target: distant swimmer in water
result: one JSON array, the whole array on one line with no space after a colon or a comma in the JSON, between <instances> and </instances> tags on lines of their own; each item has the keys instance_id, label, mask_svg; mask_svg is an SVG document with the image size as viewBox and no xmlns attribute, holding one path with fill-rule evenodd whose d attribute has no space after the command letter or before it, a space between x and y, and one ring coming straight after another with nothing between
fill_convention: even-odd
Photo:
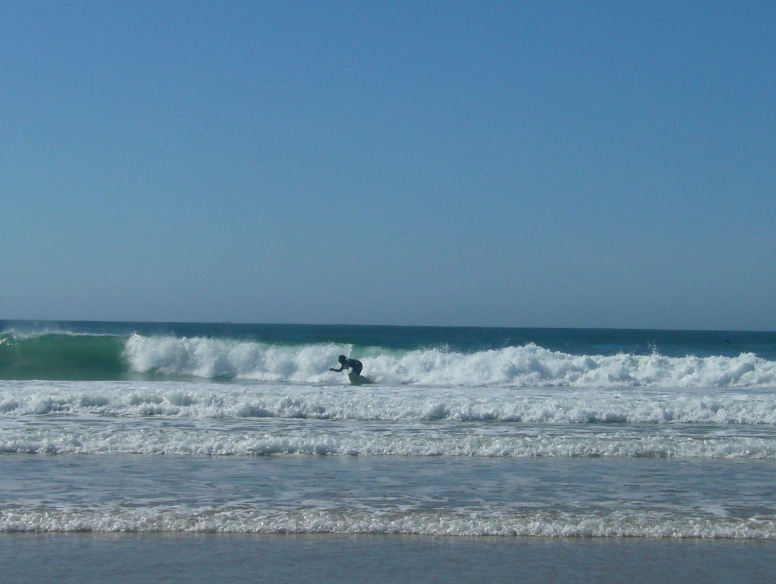
<instances>
[{"instance_id":1,"label":"distant swimmer in water","mask_svg":"<svg viewBox=\"0 0 776 584\"><path fill-rule=\"evenodd\" d=\"M345 355L341 355L337 358L341 366L339 369L332 368L331 367L329 371L340 372L348 368L353 369L353 373L360 375L363 368L363 364L359 360L353 359L348 359Z\"/></svg>"}]
</instances>

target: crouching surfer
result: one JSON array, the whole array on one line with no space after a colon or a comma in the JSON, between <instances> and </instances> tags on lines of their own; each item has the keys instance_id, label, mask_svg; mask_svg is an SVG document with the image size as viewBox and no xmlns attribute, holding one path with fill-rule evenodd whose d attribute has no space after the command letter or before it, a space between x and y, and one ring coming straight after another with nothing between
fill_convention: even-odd
<instances>
[{"instance_id":1,"label":"crouching surfer","mask_svg":"<svg viewBox=\"0 0 776 584\"><path fill-rule=\"evenodd\" d=\"M352 369L354 374L360 375L363 368L363 364L359 360L353 359L348 359L345 355L341 355L337 358L340 364L340 369L330 368L330 371L339 372L343 371L345 369Z\"/></svg>"}]
</instances>

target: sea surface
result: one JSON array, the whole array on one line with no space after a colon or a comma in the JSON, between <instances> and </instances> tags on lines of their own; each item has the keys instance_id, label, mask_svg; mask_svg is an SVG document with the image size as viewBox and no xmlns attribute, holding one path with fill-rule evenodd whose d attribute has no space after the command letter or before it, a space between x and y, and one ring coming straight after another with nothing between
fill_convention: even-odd
<instances>
[{"instance_id":1,"label":"sea surface","mask_svg":"<svg viewBox=\"0 0 776 584\"><path fill-rule=\"evenodd\" d=\"M43 556L70 557L73 580L52 571L51 582L118 577L96 569L85 557L115 557L115 545L149 559L165 548L157 567L196 548L201 556L188 558L189 581L206 581L226 549L243 558L244 571L230 572L232 581L249 581L257 557L273 558L278 571L263 572L264 581L283 581L284 569L301 581L351 581L478 581L535 565L520 581L586 581L568 562L594 566L593 556L615 565L623 554L642 559L630 571L599 574L597 581L627 581L625 573L665 583L666 561L682 562L686 581L768 581L776 562L776 332L545 329L0 321L0 558L20 582L36 580L29 566ZM345 373L330 372L341 353L361 360L372 385L351 386ZM356 550L385 567L374 574L342 559ZM406 571L431 559L437 569L420 580ZM728 558L732 573L705 561L709 553ZM310 567L317 550L330 550L330 559ZM144 576L164 582L164 573L147 569ZM568 569L551 566L560 557Z\"/></svg>"}]
</instances>

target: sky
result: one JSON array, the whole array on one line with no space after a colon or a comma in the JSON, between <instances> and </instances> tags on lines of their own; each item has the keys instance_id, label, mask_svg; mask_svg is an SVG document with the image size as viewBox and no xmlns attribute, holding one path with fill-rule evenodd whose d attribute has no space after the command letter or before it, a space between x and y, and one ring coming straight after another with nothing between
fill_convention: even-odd
<instances>
[{"instance_id":1,"label":"sky","mask_svg":"<svg viewBox=\"0 0 776 584\"><path fill-rule=\"evenodd\" d=\"M406 1L374 2L8 1L0 6L0 319L214 321L285 323L776 330L776 2L506 2Z\"/></svg>"}]
</instances>

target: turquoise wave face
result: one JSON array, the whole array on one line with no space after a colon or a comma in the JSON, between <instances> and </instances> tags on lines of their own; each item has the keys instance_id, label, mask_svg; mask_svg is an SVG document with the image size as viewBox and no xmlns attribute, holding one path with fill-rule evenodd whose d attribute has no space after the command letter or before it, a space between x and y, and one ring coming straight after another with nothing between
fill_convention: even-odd
<instances>
[{"instance_id":1,"label":"turquoise wave face","mask_svg":"<svg viewBox=\"0 0 776 584\"><path fill-rule=\"evenodd\" d=\"M27 336L6 333L0 336L0 379L98 380L117 379L125 379L132 372L123 356L126 338L114 336L105 336L62 334L47 334Z\"/></svg>"}]
</instances>

